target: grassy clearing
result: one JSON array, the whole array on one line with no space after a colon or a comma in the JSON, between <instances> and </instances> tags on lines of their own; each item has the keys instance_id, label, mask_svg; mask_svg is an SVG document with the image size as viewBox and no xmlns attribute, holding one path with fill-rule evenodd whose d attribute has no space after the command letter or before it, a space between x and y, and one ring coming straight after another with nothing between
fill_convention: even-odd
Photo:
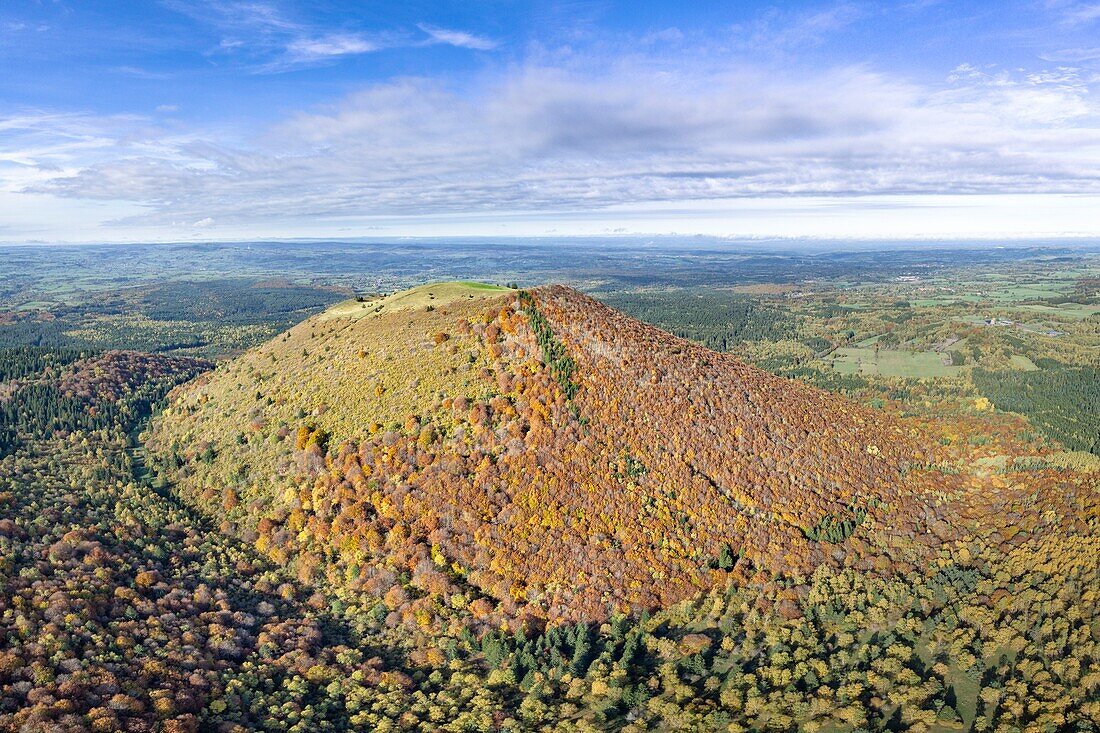
<instances>
[{"instance_id":1,"label":"grassy clearing","mask_svg":"<svg viewBox=\"0 0 1100 733\"><path fill-rule=\"evenodd\" d=\"M320 316L320 320L343 318L357 319L370 315L420 309L430 306L439 307L458 301L468 302L493 297L509 290L508 288L468 281L455 281L429 284L398 292L376 300L360 302L355 299L342 302L332 307Z\"/></svg>"},{"instance_id":2,"label":"grassy clearing","mask_svg":"<svg viewBox=\"0 0 1100 733\"><path fill-rule=\"evenodd\" d=\"M981 687L978 681L967 675L964 670L952 665L946 676L946 682L953 688L956 699L955 708L962 720L954 724L938 721L942 730L969 730L977 714L978 695Z\"/></svg>"},{"instance_id":3,"label":"grassy clearing","mask_svg":"<svg viewBox=\"0 0 1100 733\"><path fill-rule=\"evenodd\" d=\"M1009 358L1010 365L1014 368L1025 371L1034 371L1039 368L1027 356L1015 354Z\"/></svg>"},{"instance_id":4,"label":"grassy clearing","mask_svg":"<svg viewBox=\"0 0 1100 733\"><path fill-rule=\"evenodd\" d=\"M874 349L844 347L834 351L835 358L831 358L827 361L839 373L883 376L888 377L930 378L957 375L963 367L944 365L940 354L930 351L914 351L882 350L876 355Z\"/></svg>"}]
</instances>

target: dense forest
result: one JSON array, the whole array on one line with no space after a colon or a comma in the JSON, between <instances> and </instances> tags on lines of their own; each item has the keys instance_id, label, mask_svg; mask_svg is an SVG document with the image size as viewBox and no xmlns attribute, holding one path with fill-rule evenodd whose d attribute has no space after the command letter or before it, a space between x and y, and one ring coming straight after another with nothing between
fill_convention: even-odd
<instances>
[{"instance_id":1,"label":"dense forest","mask_svg":"<svg viewBox=\"0 0 1100 733\"><path fill-rule=\"evenodd\" d=\"M79 349L53 349L37 347L21 347L17 348L0 349L0 382L8 383L44 373L49 367L63 367L87 354Z\"/></svg>"},{"instance_id":2,"label":"dense forest","mask_svg":"<svg viewBox=\"0 0 1100 733\"><path fill-rule=\"evenodd\" d=\"M0 352L5 371L9 376L0 406L0 455L11 450L21 442L38 440L75 431L96 431L149 414L170 386L197 374L208 366L203 362L192 359L178 359L171 362L171 369L167 371L165 361L154 356L132 352L110 352L77 360L78 352L66 349L23 348Z\"/></svg>"},{"instance_id":3,"label":"dense forest","mask_svg":"<svg viewBox=\"0 0 1100 733\"><path fill-rule=\"evenodd\" d=\"M974 380L977 386L998 408L1026 415L1033 423L1073 450L1089 451L1100 456L1100 368L1088 367L1077 368L1047 360L1042 370L1013 372L980 370L974 371Z\"/></svg>"},{"instance_id":4,"label":"dense forest","mask_svg":"<svg viewBox=\"0 0 1100 733\"><path fill-rule=\"evenodd\" d=\"M795 332L795 323L790 313L747 297L731 296L729 292L711 290L671 291L644 291L611 292L599 298L602 302L633 317L656 326L677 336L692 340L718 351L727 351L744 341L779 340L792 337Z\"/></svg>"}]
</instances>

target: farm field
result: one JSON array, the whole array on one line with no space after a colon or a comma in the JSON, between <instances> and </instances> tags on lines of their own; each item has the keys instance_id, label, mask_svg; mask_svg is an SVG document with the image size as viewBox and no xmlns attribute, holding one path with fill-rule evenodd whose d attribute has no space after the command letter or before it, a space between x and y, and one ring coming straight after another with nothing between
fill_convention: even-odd
<instances>
[{"instance_id":1,"label":"farm field","mask_svg":"<svg viewBox=\"0 0 1100 733\"><path fill-rule=\"evenodd\" d=\"M1075 303L1052 305L1026 303L1013 306L1020 310L1032 311L1046 315L1072 319L1084 319L1097 316L1100 312L1100 306L1096 305L1080 304Z\"/></svg>"},{"instance_id":2,"label":"farm field","mask_svg":"<svg viewBox=\"0 0 1100 733\"><path fill-rule=\"evenodd\" d=\"M841 374L856 374L886 377L921 378L956 376L964 368L957 366L945 365L941 354L929 351L924 352L889 350L881 349L877 352L871 348L845 348L837 348L830 356L827 361L830 366Z\"/></svg>"}]
</instances>

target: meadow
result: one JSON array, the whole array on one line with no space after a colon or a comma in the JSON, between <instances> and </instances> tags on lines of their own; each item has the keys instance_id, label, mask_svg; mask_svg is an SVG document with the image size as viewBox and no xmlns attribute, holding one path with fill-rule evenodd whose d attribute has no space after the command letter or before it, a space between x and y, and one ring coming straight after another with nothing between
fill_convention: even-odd
<instances>
[{"instance_id":1,"label":"meadow","mask_svg":"<svg viewBox=\"0 0 1100 733\"><path fill-rule=\"evenodd\" d=\"M943 355L932 351L876 350L872 348L849 348L845 347L834 350L826 361L830 367L843 374L855 374L888 377L917 378L931 378L957 375L963 368L943 363Z\"/></svg>"}]
</instances>

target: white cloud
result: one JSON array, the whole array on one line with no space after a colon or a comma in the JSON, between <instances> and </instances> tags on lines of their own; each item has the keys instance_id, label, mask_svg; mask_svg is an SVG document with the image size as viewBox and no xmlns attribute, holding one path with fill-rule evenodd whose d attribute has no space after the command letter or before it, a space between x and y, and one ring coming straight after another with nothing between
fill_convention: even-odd
<instances>
[{"instance_id":1,"label":"white cloud","mask_svg":"<svg viewBox=\"0 0 1100 733\"><path fill-rule=\"evenodd\" d=\"M1046 61L1055 62L1081 63L1100 60L1100 46L1096 47L1072 48L1058 50L1041 54L1041 58Z\"/></svg>"},{"instance_id":2,"label":"white cloud","mask_svg":"<svg viewBox=\"0 0 1100 733\"><path fill-rule=\"evenodd\" d=\"M1100 19L1100 3L1088 2L1083 3L1075 3L1066 8L1065 14L1065 18L1068 23L1075 25L1090 24Z\"/></svg>"},{"instance_id":3,"label":"white cloud","mask_svg":"<svg viewBox=\"0 0 1100 733\"><path fill-rule=\"evenodd\" d=\"M288 44L287 50L292 57L299 60L310 60L371 52L379 49L378 45L358 35L344 34L331 34L315 38L298 38Z\"/></svg>"},{"instance_id":4,"label":"white cloud","mask_svg":"<svg viewBox=\"0 0 1100 733\"><path fill-rule=\"evenodd\" d=\"M394 31L368 33L354 32L331 32L287 16L275 5L263 2L214 2L210 0L165 0L170 7L220 31L222 38L210 55L223 56L258 73L281 73L305 67L334 63L344 57L359 55L394 47L441 44L476 50L490 50L498 46L494 40L467 32L428 25L417 26L427 37L426 42L406 32Z\"/></svg>"},{"instance_id":5,"label":"white cloud","mask_svg":"<svg viewBox=\"0 0 1100 733\"><path fill-rule=\"evenodd\" d=\"M0 119L0 179L10 191L22 190L71 200L134 203L118 230L216 219L219 233L309 225L321 230L330 222L390 220L409 230L415 221L499 220L600 217L625 205L637 207L632 221L647 221L640 210L663 211L686 202L703 202L721 212L733 201L796 201L813 197L845 201L900 201L932 196L1100 194L1100 114L1091 80L1072 68L1059 66L1022 73L962 64L940 85L922 85L856 66L795 75L738 63L704 73L688 58L679 66L642 58L609 66L529 66L509 71L461 95L438 83L409 79L371 86L329 107L293 115L251 135L246 146L212 132L169 133L146 120L31 117ZM944 219L962 228L960 215Z\"/></svg>"},{"instance_id":6,"label":"white cloud","mask_svg":"<svg viewBox=\"0 0 1100 733\"><path fill-rule=\"evenodd\" d=\"M494 40L462 31L435 27L422 24L418 26L424 33L428 35L432 42L444 44L475 50L493 50L498 44Z\"/></svg>"},{"instance_id":7,"label":"white cloud","mask_svg":"<svg viewBox=\"0 0 1100 733\"><path fill-rule=\"evenodd\" d=\"M279 73L303 67L333 62L343 57L373 52L394 44L395 38L348 32L327 32L287 16L275 5L263 2L229 2L164 0L169 7L217 30L223 35L217 47L209 53L215 56L224 56L259 73Z\"/></svg>"},{"instance_id":8,"label":"white cloud","mask_svg":"<svg viewBox=\"0 0 1100 733\"><path fill-rule=\"evenodd\" d=\"M164 5L196 20L227 30L246 32L295 32L301 30L302 25L288 18L273 4L259 1L191 0L161 0Z\"/></svg>"},{"instance_id":9,"label":"white cloud","mask_svg":"<svg viewBox=\"0 0 1100 733\"><path fill-rule=\"evenodd\" d=\"M114 72L137 78L153 80L162 80L171 78L172 74L161 72L156 72L134 66L124 65L113 68Z\"/></svg>"},{"instance_id":10,"label":"white cloud","mask_svg":"<svg viewBox=\"0 0 1100 733\"><path fill-rule=\"evenodd\" d=\"M1100 3L1095 0L1045 0L1045 7L1052 12L1054 19L1066 28L1075 29L1087 27L1100 19Z\"/></svg>"},{"instance_id":11,"label":"white cloud","mask_svg":"<svg viewBox=\"0 0 1100 733\"><path fill-rule=\"evenodd\" d=\"M773 6L749 24L734 27L735 38L745 46L766 52L780 52L803 46L814 46L865 17L867 11L863 6L850 2L841 2L825 8L794 11L781 9L783 6Z\"/></svg>"},{"instance_id":12,"label":"white cloud","mask_svg":"<svg viewBox=\"0 0 1100 733\"><path fill-rule=\"evenodd\" d=\"M994 114L1004 119L1006 125L1019 127L1031 124L1061 126L1075 119L1083 120L1086 127L1096 130L1096 120L1089 121L1099 110L1090 96L1090 84L1072 67L1058 67L1020 75L994 69L982 71L968 64L963 64L955 69L949 77L953 87L941 93L940 102L962 112L971 112L979 109L986 114Z\"/></svg>"}]
</instances>

